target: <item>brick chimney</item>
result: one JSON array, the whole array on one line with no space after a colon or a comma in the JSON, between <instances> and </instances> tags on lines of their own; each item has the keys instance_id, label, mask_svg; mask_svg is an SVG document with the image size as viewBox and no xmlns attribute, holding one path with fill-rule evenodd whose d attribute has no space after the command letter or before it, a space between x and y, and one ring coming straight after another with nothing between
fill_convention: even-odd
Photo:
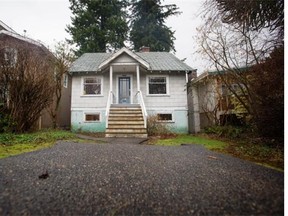
<instances>
[{"instance_id":1,"label":"brick chimney","mask_svg":"<svg viewBox=\"0 0 288 216\"><path fill-rule=\"evenodd\" d=\"M150 52L150 47L142 46L142 48L141 46L139 51L142 52Z\"/></svg>"}]
</instances>

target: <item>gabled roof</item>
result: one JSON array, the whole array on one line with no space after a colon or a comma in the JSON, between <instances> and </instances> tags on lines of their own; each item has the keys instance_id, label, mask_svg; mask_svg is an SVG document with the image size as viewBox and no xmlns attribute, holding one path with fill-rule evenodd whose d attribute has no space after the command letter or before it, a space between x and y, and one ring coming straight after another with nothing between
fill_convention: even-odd
<instances>
[{"instance_id":1,"label":"gabled roof","mask_svg":"<svg viewBox=\"0 0 288 216\"><path fill-rule=\"evenodd\" d=\"M180 60L172 54L167 52L133 52L126 48L123 48L115 53L85 53L74 62L73 63L69 70L71 72L94 72L99 71L107 66L111 63L118 57L124 53L125 53L138 62L145 68L150 71L182 71L189 72L195 70Z\"/></svg>"},{"instance_id":2,"label":"gabled roof","mask_svg":"<svg viewBox=\"0 0 288 216\"><path fill-rule=\"evenodd\" d=\"M121 55L125 53L134 59L147 69L149 69L149 63L125 47L121 48L120 50L113 54L107 59L99 65L99 69L103 69L105 67L114 60Z\"/></svg>"},{"instance_id":3,"label":"gabled roof","mask_svg":"<svg viewBox=\"0 0 288 216\"><path fill-rule=\"evenodd\" d=\"M17 33L15 31L3 22L0 20L0 30L5 30L10 32Z\"/></svg>"},{"instance_id":4,"label":"gabled roof","mask_svg":"<svg viewBox=\"0 0 288 216\"><path fill-rule=\"evenodd\" d=\"M38 46L44 48L44 47L46 48L43 44L37 41L27 37L25 37L17 33L12 29L0 20L0 27L3 27L1 28L0 29L0 36L3 35L5 35L13 37L19 40L21 40Z\"/></svg>"}]
</instances>

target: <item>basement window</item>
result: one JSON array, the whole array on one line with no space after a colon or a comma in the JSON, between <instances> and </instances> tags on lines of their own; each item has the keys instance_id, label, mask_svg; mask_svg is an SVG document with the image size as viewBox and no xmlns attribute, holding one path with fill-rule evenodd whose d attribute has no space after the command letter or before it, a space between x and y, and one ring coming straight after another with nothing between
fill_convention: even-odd
<instances>
[{"instance_id":1,"label":"basement window","mask_svg":"<svg viewBox=\"0 0 288 216\"><path fill-rule=\"evenodd\" d=\"M157 116L157 120L160 122L172 122L173 121L172 117L172 113L158 113Z\"/></svg>"},{"instance_id":2,"label":"basement window","mask_svg":"<svg viewBox=\"0 0 288 216\"><path fill-rule=\"evenodd\" d=\"M84 120L86 122L99 122L100 120L100 114L98 113L85 113Z\"/></svg>"}]
</instances>

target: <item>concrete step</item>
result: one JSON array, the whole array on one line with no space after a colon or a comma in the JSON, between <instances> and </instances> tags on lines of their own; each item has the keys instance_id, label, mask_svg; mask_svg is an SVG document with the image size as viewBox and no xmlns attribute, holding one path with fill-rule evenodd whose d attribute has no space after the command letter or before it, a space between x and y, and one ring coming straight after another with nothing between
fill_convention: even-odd
<instances>
[{"instance_id":1,"label":"concrete step","mask_svg":"<svg viewBox=\"0 0 288 216\"><path fill-rule=\"evenodd\" d=\"M115 112L109 114L109 118L112 117L142 117L143 116L142 113L113 113Z\"/></svg>"},{"instance_id":2,"label":"concrete step","mask_svg":"<svg viewBox=\"0 0 288 216\"><path fill-rule=\"evenodd\" d=\"M131 124L119 124L113 123L115 124L108 124L108 128L112 129L117 128L129 129L140 128L144 128L145 130L144 125L145 124L133 124L135 125Z\"/></svg>"},{"instance_id":3,"label":"concrete step","mask_svg":"<svg viewBox=\"0 0 288 216\"><path fill-rule=\"evenodd\" d=\"M106 133L120 133L122 134L129 133L127 134L132 133L136 133L134 134L141 133L147 133L147 130L144 128L109 128L109 126L106 130Z\"/></svg>"},{"instance_id":4,"label":"concrete step","mask_svg":"<svg viewBox=\"0 0 288 216\"><path fill-rule=\"evenodd\" d=\"M114 125L140 125L138 124L144 125L144 120L142 119L143 120L132 121L134 120L126 121L128 120L123 121L119 120L110 120L108 121L108 125L111 125L109 124Z\"/></svg>"},{"instance_id":5,"label":"concrete step","mask_svg":"<svg viewBox=\"0 0 288 216\"><path fill-rule=\"evenodd\" d=\"M130 112L137 111L142 111L141 108L120 108L116 107L118 108L110 108L110 111L132 111Z\"/></svg>"},{"instance_id":6,"label":"concrete step","mask_svg":"<svg viewBox=\"0 0 288 216\"><path fill-rule=\"evenodd\" d=\"M130 138L146 138L148 137L147 133L145 134L134 134L136 133L130 134L122 134L116 133L118 134L111 133L107 133L106 132L105 137L114 137L118 138L116 137L121 138L121 137Z\"/></svg>"},{"instance_id":7,"label":"concrete step","mask_svg":"<svg viewBox=\"0 0 288 216\"><path fill-rule=\"evenodd\" d=\"M120 104L122 105L112 105L110 109L109 119L108 120L108 129L107 127L105 136L108 137L130 137L147 138L147 130L144 126L144 121L142 111L140 106L138 105L126 105Z\"/></svg>"},{"instance_id":8,"label":"concrete step","mask_svg":"<svg viewBox=\"0 0 288 216\"><path fill-rule=\"evenodd\" d=\"M114 113L112 114L119 114L117 113L122 114L135 114L133 113L138 114L142 114L142 111L140 110L110 110L110 114Z\"/></svg>"},{"instance_id":9,"label":"concrete step","mask_svg":"<svg viewBox=\"0 0 288 216\"><path fill-rule=\"evenodd\" d=\"M142 107L138 104L111 104L111 108L140 108Z\"/></svg>"},{"instance_id":10,"label":"concrete step","mask_svg":"<svg viewBox=\"0 0 288 216\"><path fill-rule=\"evenodd\" d=\"M113 116L109 117L109 118L108 122L113 121L143 121L143 117L141 116L142 117L138 116L140 117L134 116L126 116L128 117L122 116Z\"/></svg>"}]
</instances>

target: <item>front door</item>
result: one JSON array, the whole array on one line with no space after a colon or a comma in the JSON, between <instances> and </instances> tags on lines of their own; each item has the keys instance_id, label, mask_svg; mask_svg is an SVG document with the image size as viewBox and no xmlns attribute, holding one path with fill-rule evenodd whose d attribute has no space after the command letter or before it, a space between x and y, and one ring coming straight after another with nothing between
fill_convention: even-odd
<instances>
[{"instance_id":1,"label":"front door","mask_svg":"<svg viewBox=\"0 0 288 216\"><path fill-rule=\"evenodd\" d=\"M119 103L122 104L129 104L131 103L130 98L130 77L119 77Z\"/></svg>"}]
</instances>

